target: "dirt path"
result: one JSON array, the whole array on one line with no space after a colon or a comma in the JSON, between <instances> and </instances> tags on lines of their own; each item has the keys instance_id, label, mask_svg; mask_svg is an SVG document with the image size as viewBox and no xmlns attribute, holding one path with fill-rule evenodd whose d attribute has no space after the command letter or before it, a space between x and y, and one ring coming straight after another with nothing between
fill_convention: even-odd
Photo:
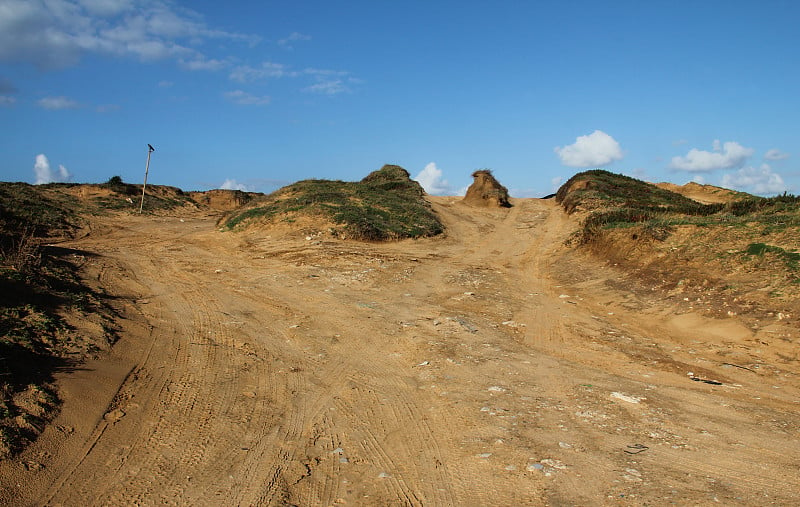
<instances>
[{"instance_id":1,"label":"dirt path","mask_svg":"<svg viewBox=\"0 0 800 507\"><path fill-rule=\"evenodd\" d=\"M89 264L97 283L120 298L114 304L125 320L123 337L109 358L62 377L66 402L61 416L18 461L0 464L3 503L18 505L442 505L760 504L800 504L799 386L797 362L776 366L765 363L753 345L761 337L734 318L715 322L695 313L676 315L665 305L623 289L617 273L562 247L575 225L549 201L517 200L511 210L479 210L434 197L435 207L448 226L449 237L381 245L351 243L270 233L218 233L213 216L162 217L124 216L95 224L92 234L70 246L98 254Z\"/></svg>"}]
</instances>

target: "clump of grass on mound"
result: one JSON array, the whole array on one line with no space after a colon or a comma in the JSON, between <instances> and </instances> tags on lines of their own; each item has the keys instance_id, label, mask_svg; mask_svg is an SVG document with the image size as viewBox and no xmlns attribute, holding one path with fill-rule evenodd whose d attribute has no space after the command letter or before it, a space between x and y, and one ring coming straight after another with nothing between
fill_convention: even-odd
<instances>
[{"instance_id":1,"label":"clump of grass on mound","mask_svg":"<svg viewBox=\"0 0 800 507\"><path fill-rule=\"evenodd\" d=\"M398 166L386 165L358 182L347 182L335 180L304 180L282 188L246 209L233 212L222 223L228 229L242 229L255 222L291 222L301 216L318 217L336 224L335 233L342 237L371 241L380 241L433 236L443 232L443 226L424 197L424 191L418 183L410 179L408 171Z\"/></svg>"},{"instance_id":2,"label":"clump of grass on mound","mask_svg":"<svg viewBox=\"0 0 800 507\"><path fill-rule=\"evenodd\" d=\"M788 251L780 247L764 244L766 243L750 243L744 252L748 255L762 257L766 254L771 254L783 260L787 268L794 273L800 270L800 253L793 251Z\"/></svg>"},{"instance_id":3,"label":"clump of grass on mound","mask_svg":"<svg viewBox=\"0 0 800 507\"><path fill-rule=\"evenodd\" d=\"M760 223L765 225L773 232L786 227L800 226L800 198L786 194L771 198L751 197L726 203L702 204L679 194L627 176L615 174L602 170L593 170L576 174L557 191L556 199L569 214L580 209L588 212L578 239L581 244L590 242L605 229L641 226L642 237L660 240L667 238L673 226L690 224L699 226L726 225L741 225L747 223Z\"/></svg>"}]
</instances>

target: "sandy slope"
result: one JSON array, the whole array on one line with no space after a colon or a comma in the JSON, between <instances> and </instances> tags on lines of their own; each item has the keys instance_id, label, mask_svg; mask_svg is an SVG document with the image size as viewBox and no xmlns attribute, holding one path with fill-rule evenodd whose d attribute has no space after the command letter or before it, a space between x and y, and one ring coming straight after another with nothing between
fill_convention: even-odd
<instances>
[{"instance_id":1,"label":"sandy slope","mask_svg":"<svg viewBox=\"0 0 800 507\"><path fill-rule=\"evenodd\" d=\"M777 365L765 361L766 331L756 335L738 319L710 320L690 311L679 315L655 298L633 292L619 274L561 246L576 225L550 201L518 200L510 210L471 209L446 198L432 199L448 228L448 237L388 244L359 244L278 232L218 233L213 216L155 217L125 216L97 221L91 234L69 246L94 253L87 276L119 298L113 303L124 319L124 335L111 356L62 376L65 410L34 446L16 461L0 463L1 503L19 505L528 505L800 504L799 373L796 360ZM774 339L798 344L798 332L778 325L768 329ZM689 372L722 385L690 380Z\"/></svg>"}]
</instances>

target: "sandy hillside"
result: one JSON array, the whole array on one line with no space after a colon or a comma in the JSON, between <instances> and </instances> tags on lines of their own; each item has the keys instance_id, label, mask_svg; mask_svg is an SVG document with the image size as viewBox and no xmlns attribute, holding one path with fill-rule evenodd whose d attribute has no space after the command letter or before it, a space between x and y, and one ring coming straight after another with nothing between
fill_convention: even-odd
<instances>
[{"instance_id":1,"label":"sandy hillside","mask_svg":"<svg viewBox=\"0 0 800 507\"><path fill-rule=\"evenodd\" d=\"M89 235L66 245L87 254L86 278L112 295L124 332L110 355L58 376L64 399L62 414L21 457L0 463L0 504L22 505L800 505L800 405L797 354L780 363L771 346L797 350L800 333L779 319L754 329L737 316L714 320L688 305L677 307L627 280L615 270L562 245L578 224L550 200L516 199L510 209L470 208L450 198L431 198L448 230L447 237L377 244L333 240L312 231L269 230L221 234L213 214L95 216Z\"/></svg>"}]
</instances>

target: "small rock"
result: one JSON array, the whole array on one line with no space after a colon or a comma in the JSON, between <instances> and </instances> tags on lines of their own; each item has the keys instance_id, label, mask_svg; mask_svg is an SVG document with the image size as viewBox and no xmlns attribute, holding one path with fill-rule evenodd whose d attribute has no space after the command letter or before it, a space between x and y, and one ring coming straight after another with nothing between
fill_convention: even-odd
<instances>
[{"instance_id":1,"label":"small rock","mask_svg":"<svg viewBox=\"0 0 800 507\"><path fill-rule=\"evenodd\" d=\"M526 468L527 471L539 471L543 469L545 467L541 464L539 463L535 463L533 464L529 464Z\"/></svg>"},{"instance_id":2,"label":"small rock","mask_svg":"<svg viewBox=\"0 0 800 507\"><path fill-rule=\"evenodd\" d=\"M567 468L567 465L564 464L560 461L555 459L543 459L539 461L543 465L545 465L555 469L559 469L562 470Z\"/></svg>"},{"instance_id":3,"label":"small rock","mask_svg":"<svg viewBox=\"0 0 800 507\"><path fill-rule=\"evenodd\" d=\"M506 390L505 388L498 386L490 386L487 390L491 392L505 392Z\"/></svg>"},{"instance_id":4,"label":"small rock","mask_svg":"<svg viewBox=\"0 0 800 507\"><path fill-rule=\"evenodd\" d=\"M484 459L488 458L493 454L491 453L480 453L482 454L478 454L477 457L480 458Z\"/></svg>"},{"instance_id":5,"label":"small rock","mask_svg":"<svg viewBox=\"0 0 800 507\"><path fill-rule=\"evenodd\" d=\"M44 465L38 462L34 461L24 461L23 465L26 471L38 471L43 469Z\"/></svg>"},{"instance_id":6,"label":"small rock","mask_svg":"<svg viewBox=\"0 0 800 507\"><path fill-rule=\"evenodd\" d=\"M626 395L622 393L618 392L612 392L611 397L630 403L638 404L642 400L647 398Z\"/></svg>"},{"instance_id":7,"label":"small rock","mask_svg":"<svg viewBox=\"0 0 800 507\"><path fill-rule=\"evenodd\" d=\"M104 415L104 419L108 422L113 424L119 421L125 416L125 412L122 409L118 408L108 412Z\"/></svg>"},{"instance_id":8,"label":"small rock","mask_svg":"<svg viewBox=\"0 0 800 507\"><path fill-rule=\"evenodd\" d=\"M378 478L390 478L392 477L391 474L385 472L381 472L378 476Z\"/></svg>"}]
</instances>

